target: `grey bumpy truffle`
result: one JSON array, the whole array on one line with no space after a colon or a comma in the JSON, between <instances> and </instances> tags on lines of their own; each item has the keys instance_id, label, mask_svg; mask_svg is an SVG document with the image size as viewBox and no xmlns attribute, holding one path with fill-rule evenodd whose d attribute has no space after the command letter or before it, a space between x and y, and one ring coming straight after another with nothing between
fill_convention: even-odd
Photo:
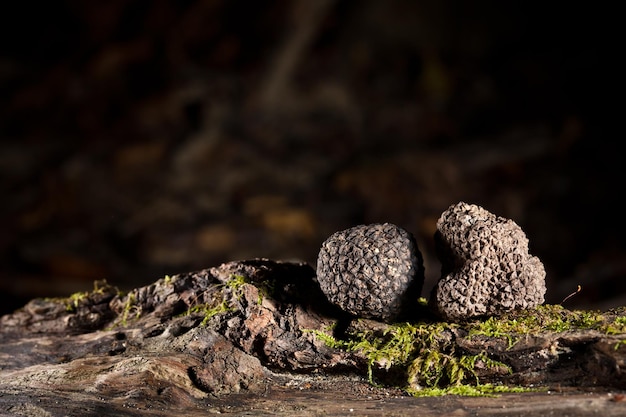
<instances>
[{"instance_id":1,"label":"grey bumpy truffle","mask_svg":"<svg viewBox=\"0 0 626 417\"><path fill-rule=\"evenodd\" d=\"M497 216L478 206L461 202L449 207L438 220L435 241L438 255L442 263L442 276L431 293L430 306L444 319L454 321L481 316L496 316L508 311L535 307L543 302L546 289L545 284L545 270L540 260L528 253L528 240L524 232L514 221Z\"/></svg>"},{"instance_id":2,"label":"grey bumpy truffle","mask_svg":"<svg viewBox=\"0 0 626 417\"><path fill-rule=\"evenodd\" d=\"M410 309L420 295L424 280L423 260L413 236L404 229L389 223L356 226L333 234L322 244L317 261L317 277L321 288L328 300L345 311L359 317L377 319L390 322L399 318Z\"/></svg>"}]
</instances>

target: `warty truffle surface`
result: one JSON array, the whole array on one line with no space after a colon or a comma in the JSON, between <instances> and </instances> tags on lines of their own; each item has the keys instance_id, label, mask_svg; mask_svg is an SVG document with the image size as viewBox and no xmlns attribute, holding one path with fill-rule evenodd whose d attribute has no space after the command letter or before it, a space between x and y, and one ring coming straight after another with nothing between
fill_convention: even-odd
<instances>
[{"instance_id":1,"label":"warty truffle surface","mask_svg":"<svg viewBox=\"0 0 626 417\"><path fill-rule=\"evenodd\" d=\"M542 262L536 257L529 254L527 237L520 227L512 220L496 216L479 206L461 202L449 207L438 220L435 241L438 255L442 263L442 275L431 294L430 301L431 308L445 320L458 321L468 318L483 316L496 316L515 309L532 308L544 302L545 288L545 271Z\"/></svg>"},{"instance_id":2,"label":"warty truffle surface","mask_svg":"<svg viewBox=\"0 0 626 417\"><path fill-rule=\"evenodd\" d=\"M391 322L404 315L417 300L420 294L424 280L423 260L413 236L406 230L389 222L356 226L333 234L322 244L317 261L317 276L321 289L331 302L352 315Z\"/></svg>"}]
</instances>

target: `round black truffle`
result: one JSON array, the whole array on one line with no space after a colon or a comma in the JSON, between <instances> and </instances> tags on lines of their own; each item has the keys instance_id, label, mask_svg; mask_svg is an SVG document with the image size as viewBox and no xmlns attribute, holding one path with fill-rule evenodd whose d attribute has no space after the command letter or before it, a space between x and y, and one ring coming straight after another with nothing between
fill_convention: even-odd
<instances>
[{"instance_id":1,"label":"round black truffle","mask_svg":"<svg viewBox=\"0 0 626 417\"><path fill-rule=\"evenodd\" d=\"M345 311L359 317L375 319L391 322L406 314L419 297L424 281L424 272L422 256L412 235L405 230L393 224L386 223L382 224L359 225L333 234L323 243L317 259L317 276L321 289L330 301Z\"/></svg>"}]
</instances>

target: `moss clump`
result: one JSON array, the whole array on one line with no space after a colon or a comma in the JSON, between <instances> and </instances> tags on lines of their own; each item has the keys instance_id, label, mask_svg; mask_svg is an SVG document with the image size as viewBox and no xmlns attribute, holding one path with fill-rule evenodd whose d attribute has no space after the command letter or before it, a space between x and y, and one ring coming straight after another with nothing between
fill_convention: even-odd
<instances>
[{"instance_id":1,"label":"moss clump","mask_svg":"<svg viewBox=\"0 0 626 417\"><path fill-rule=\"evenodd\" d=\"M511 312L500 317L491 317L481 321L467 322L468 337L484 336L507 339L509 350L524 336L533 335L548 331L558 333L573 330L597 330L609 334L619 334L626 333L626 318L622 322L619 317L611 320L610 316L596 311L590 311L568 310L559 305L542 305L532 309Z\"/></svg>"},{"instance_id":2,"label":"moss clump","mask_svg":"<svg viewBox=\"0 0 626 417\"><path fill-rule=\"evenodd\" d=\"M441 388L436 387L430 388L425 388L418 390L408 389L407 392L412 395L418 397L432 397L448 395L454 395L474 397L493 397L503 393L517 393L535 391L537 390L523 387L513 387L501 385L487 384L480 384L476 385L462 384L463 385L458 385Z\"/></svg>"},{"instance_id":3,"label":"moss clump","mask_svg":"<svg viewBox=\"0 0 626 417\"><path fill-rule=\"evenodd\" d=\"M404 375L400 384L408 393L418 396L432 396L448 394L471 395L494 395L499 392L519 392L522 388L503 387L486 384L481 384L476 372L477 367L486 368L498 367L506 372L510 372L509 366L489 358L484 352L477 355L465 354L456 348L450 331L459 325L448 323L403 323L390 325L381 332L368 331L349 336L348 340L339 340L325 332L319 331L311 331L329 347L360 353L367 360L368 378L374 384L374 373L379 370L388 371L393 368L395 375Z\"/></svg>"},{"instance_id":4,"label":"moss clump","mask_svg":"<svg viewBox=\"0 0 626 417\"><path fill-rule=\"evenodd\" d=\"M111 286L107 281L103 279L94 281L92 291L77 292L72 294L66 298L58 299L54 299L61 302L65 305L66 311L73 313L77 310L79 306L91 297L95 295L100 295L104 294L108 292L114 292L119 294L119 290L115 287Z\"/></svg>"},{"instance_id":5,"label":"moss clump","mask_svg":"<svg viewBox=\"0 0 626 417\"><path fill-rule=\"evenodd\" d=\"M130 292L127 296L122 311L120 321L119 321L121 326L127 326L129 318L136 319L140 317L142 313L142 306L136 303L136 299L134 293Z\"/></svg>"},{"instance_id":6,"label":"moss clump","mask_svg":"<svg viewBox=\"0 0 626 417\"><path fill-rule=\"evenodd\" d=\"M245 284L249 284L245 276L239 275L232 275L228 281L215 287L215 291L211 296L211 300L205 303L193 305L189 307L185 315L198 314L203 314L203 319L199 325L205 326L211 318L224 313L235 311L238 309L235 302L241 299L243 295L243 288Z\"/></svg>"},{"instance_id":7,"label":"moss clump","mask_svg":"<svg viewBox=\"0 0 626 417\"><path fill-rule=\"evenodd\" d=\"M626 334L626 315L623 316L624 310L616 312L618 315L611 321L605 324L603 328L604 332L608 335L622 335ZM613 349L618 350L621 346L626 345L626 339L617 341Z\"/></svg>"},{"instance_id":8,"label":"moss clump","mask_svg":"<svg viewBox=\"0 0 626 417\"><path fill-rule=\"evenodd\" d=\"M186 314L189 315L199 313L203 315L203 319L200 324L201 326L205 326L211 318L217 315L230 311L233 311L229 307L226 301L222 300L222 302L216 305L210 303L206 303L194 306L189 308Z\"/></svg>"},{"instance_id":9,"label":"moss clump","mask_svg":"<svg viewBox=\"0 0 626 417\"><path fill-rule=\"evenodd\" d=\"M88 298L90 292L87 291L83 292L77 292L72 294L64 300L66 311L71 312L75 312L82 301Z\"/></svg>"},{"instance_id":10,"label":"moss clump","mask_svg":"<svg viewBox=\"0 0 626 417\"><path fill-rule=\"evenodd\" d=\"M386 374L403 375L399 383L408 393L418 396L433 396L450 394L476 396L490 396L505 392L519 392L537 390L536 388L513 387L501 385L485 384L480 380L477 370L491 369L503 375L511 372L509 366L493 359L484 352L477 354L469 354L458 347L454 341L455 337L484 337L505 339L509 348L513 347L522 337L549 332L557 333L575 330L591 330L613 335L626 335L626 314L613 313L603 314L597 311L570 311L559 305L543 305L532 309L512 312L503 316L458 323L435 322L401 323L384 326L383 330L348 333L344 340L338 340L325 331L311 331L329 347L359 353L367 362L368 379L373 383L376 376L384 378ZM618 341L615 348L620 348L626 341Z\"/></svg>"},{"instance_id":11,"label":"moss clump","mask_svg":"<svg viewBox=\"0 0 626 417\"><path fill-rule=\"evenodd\" d=\"M237 298L240 298L242 295L242 287L249 282L248 281L245 276L241 275L234 275L234 274L230 276L230 279L224 284L224 287L229 288L232 292L236 294Z\"/></svg>"},{"instance_id":12,"label":"moss clump","mask_svg":"<svg viewBox=\"0 0 626 417\"><path fill-rule=\"evenodd\" d=\"M618 316L612 322L607 324L605 330L606 334L613 335L623 334L626 333L626 316Z\"/></svg>"}]
</instances>

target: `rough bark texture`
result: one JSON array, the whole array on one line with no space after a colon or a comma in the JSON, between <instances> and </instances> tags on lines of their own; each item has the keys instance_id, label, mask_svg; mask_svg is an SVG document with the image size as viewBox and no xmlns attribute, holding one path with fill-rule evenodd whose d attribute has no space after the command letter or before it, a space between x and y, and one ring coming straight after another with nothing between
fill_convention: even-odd
<instances>
[{"instance_id":1,"label":"rough bark texture","mask_svg":"<svg viewBox=\"0 0 626 417\"><path fill-rule=\"evenodd\" d=\"M364 415L379 415L390 412L467 415L474 406L496 416L509 406L507 415L521 415L530 410L542 415L548 410L580 416L593 409L608 415L622 415L626 410L623 395L615 392L626 388L624 333L612 335L596 330L548 331L518 339L513 346L503 337L469 336L463 327L453 327L436 336L466 355L486 352L489 357L510 366L511 373L499 367L484 367L475 371L481 382L547 386L551 392L510 394L504 399L451 397L437 398L413 398L394 386L404 371L374 363L374 378L384 386L380 389L367 383L368 358L361 350L348 351L327 346L314 331L335 332L336 337L366 331L382 333L389 325L371 320L352 321L325 299L316 282L313 269L305 264L254 260L224 264L215 268L165 278L121 296L116 289L101 283L91 292L62 299L35 299L14 313L0 318L0 414L41 416L58 415L80 416L101 415L203 415L220 412L240 415L347 414L351 410ZM588 393L568 390L586 388Z\"/></svg>"}]
</instances>

